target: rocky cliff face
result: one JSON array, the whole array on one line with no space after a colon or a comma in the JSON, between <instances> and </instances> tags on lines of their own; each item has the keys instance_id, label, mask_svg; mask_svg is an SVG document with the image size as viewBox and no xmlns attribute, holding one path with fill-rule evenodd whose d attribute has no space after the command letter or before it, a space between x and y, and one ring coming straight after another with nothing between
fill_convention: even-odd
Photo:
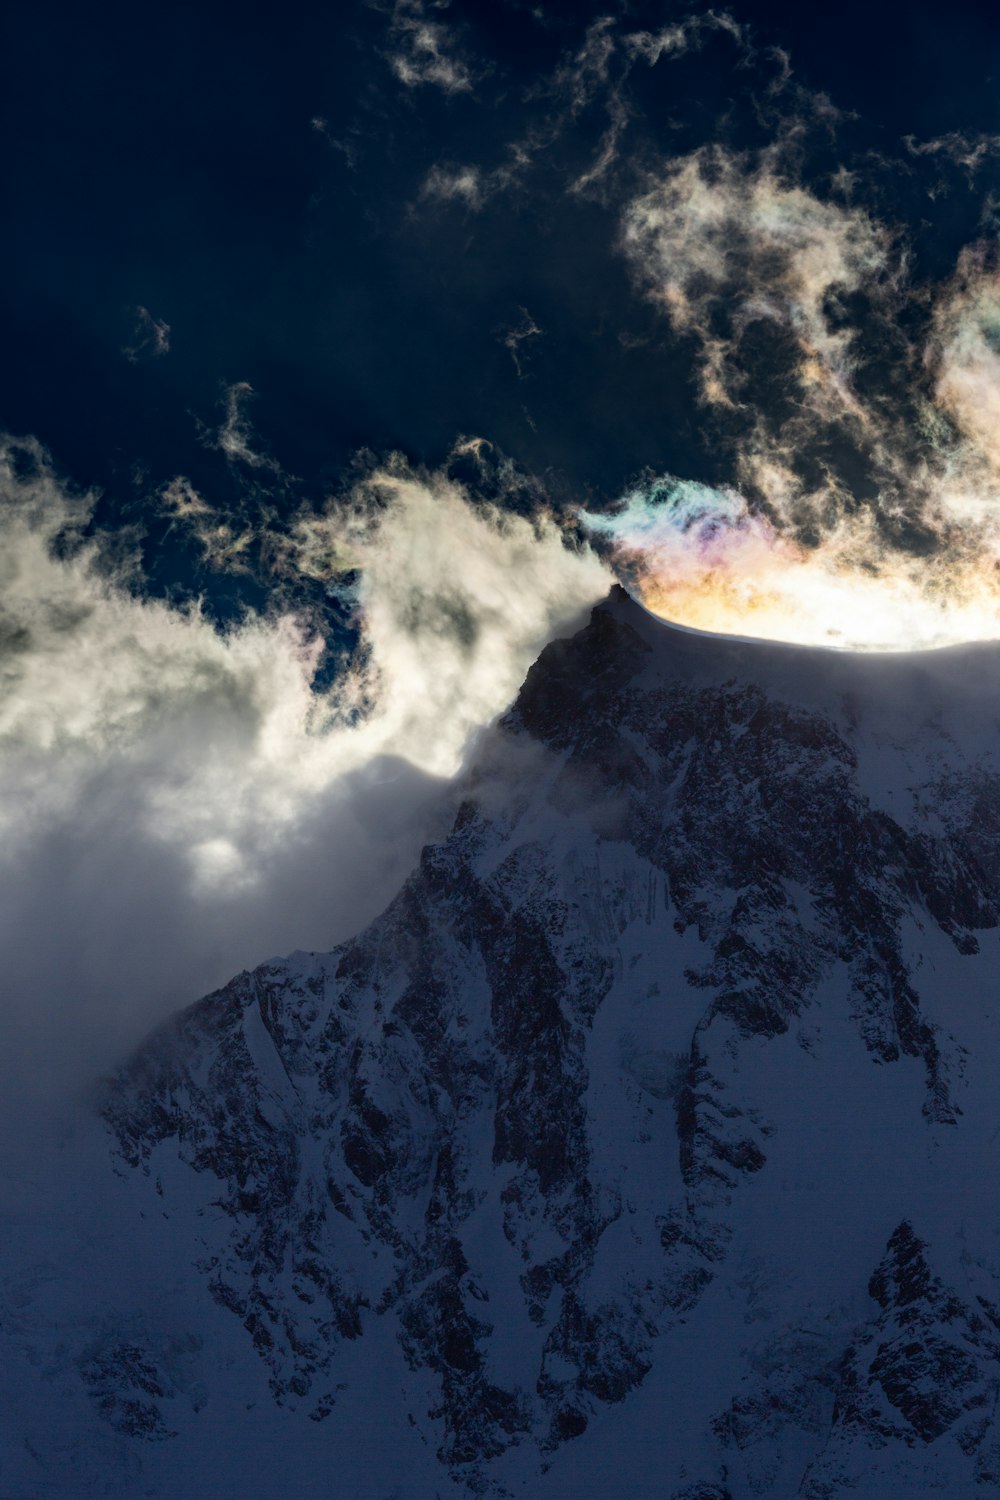
<instances>
[{"instance_id":1,"label":"rocky cliff face","mask_svg":"<svg viewBox=\"0 0 1000 1500\"><path fill-rule=\"evenodd\" d=\"M242 975L162 1028L105 1089L99 1103L117 1170L115 1214L142 1218L172 1290L162 1301L128 1289L116 1314L63 1330L58 1379L106 1445L91 1493L276 1494L614 1496L671 1500L991 1493L999 1485L1000 1215L994 1206L997 928L1000 899L1000 778L992 704L1000 663L992 651L887 661L708 640L664 628L617 592L580 634L546 649L506 719L483 741L450 837L430 848L388 911L355 940L326 955L299 954Z\"/></svg>"}]
</instances>

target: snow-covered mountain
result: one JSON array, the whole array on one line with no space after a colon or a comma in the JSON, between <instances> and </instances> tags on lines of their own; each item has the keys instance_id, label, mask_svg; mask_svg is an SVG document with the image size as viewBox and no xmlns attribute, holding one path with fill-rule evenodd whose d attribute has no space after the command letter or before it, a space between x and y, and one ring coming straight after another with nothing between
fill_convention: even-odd
<instances>
[{"instance_id":1,"label":"snow-covered mountain","mask_svg":"<svg viewBox=\"0 0 1000 1500\"><path fill-rule=\"evenodd\" d=\"M31 1191L9 1237L0 1305L1 1496L234 1496L422 1500L473 1494L543 1500L804 1500L987 1496L1000 1491L1000 939L1000 647L872 658L696 636L661 624L616 590L579 634L545 649L508 715L482 741L449 837L430 847L388 910L354 940L327 954L299 953L244 974L163 1026L98 1094L94 1135L76 1146L79 1170L45 1220Z\"/></svg>"}]
</instances>

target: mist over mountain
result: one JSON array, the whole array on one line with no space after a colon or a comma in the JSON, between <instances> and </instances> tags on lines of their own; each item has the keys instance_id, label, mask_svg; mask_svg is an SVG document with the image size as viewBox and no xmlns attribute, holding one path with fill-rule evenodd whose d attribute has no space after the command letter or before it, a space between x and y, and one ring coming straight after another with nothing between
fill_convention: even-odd
<instances>
[{"instance_id":1,"label":"mist over mountain","mask_svg":"<svg viewBox=\"0 0 1000 1500\"><path fill-rule=\"evenodd\" d=\"M0 1061L0 1097L64 1096L186 998L284 946L327 947L372 917L438 824L437 808L477 732L508 704L532 659L618 579L659 614L691 626L870 649L991 638L1000 614L996 206L1000 193L990 22L974 6L914 4L899 23L857 7L836 26L781 1L733 6L423 3L291 4L283 14L151 3L139 18L116 0L94 17L63 0L11 0L0 22L11 85L0 101L0 182L14 222L0 244L0 675L0 932L9 1051Z\"/></svg>"},{"instance_id":2,"label":"mist over mountain","mask_svg":"<svg viewBox=\"0 0 1000 1500\"><path fill-rule=\"evenodd\" d=\"M10 0L0 11L0 196L0 1148L0 1500L297 1500L840 1500L974 1500L1000 1492L1000 1209L996 1208L1000 855L1000 54L995 17L975 0L818 8L781 0L358 0L235 7L199 0Z\"/></svg>"},{"instance_id":3,"label":"mist over mountain","mask_svg":"<svg viewBox=\"0 0 1000 1500\"><path fill-rule=\"evenodd\" d=\"M297 953L246 972L160 1027L90 1098L90 1117L51 1167L24 1174L3 1290L1 1489L12 1495L456 1496L809 1497L992 1493L999 1473L1000 1213L988 1188L995 1150L1000 822L996 646L872 657L699 636L663 626L616 589L579 633L548 645L463 778L452 831L429 846L381 917L331 953Z\"/></svg>"}]
</instances>

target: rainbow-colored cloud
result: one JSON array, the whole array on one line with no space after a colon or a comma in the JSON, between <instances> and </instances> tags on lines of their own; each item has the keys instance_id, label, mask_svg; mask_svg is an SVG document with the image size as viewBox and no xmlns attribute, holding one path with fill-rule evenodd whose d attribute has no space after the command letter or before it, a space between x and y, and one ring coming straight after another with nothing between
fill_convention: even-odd
<instances>
[{"instance_id":1,"label":"rainbow-colored cloud","mask_svg":"<svg viewBox=\"0 0 1000 1500\"><path fill-rule=\"evenodd\" d=\"M1000 638L1000 555L979 549L965 561L946 550L939 557L915 556L882 545L870 518L841 519L815 547L804 546L760 514L754 514L738 492L665 476L629 493L614 514L581 513L581 521L627 587L652 613L682 626L717 633L863 651L906 651L935 648L972 640Z\"/></svg>"}]
</instances>

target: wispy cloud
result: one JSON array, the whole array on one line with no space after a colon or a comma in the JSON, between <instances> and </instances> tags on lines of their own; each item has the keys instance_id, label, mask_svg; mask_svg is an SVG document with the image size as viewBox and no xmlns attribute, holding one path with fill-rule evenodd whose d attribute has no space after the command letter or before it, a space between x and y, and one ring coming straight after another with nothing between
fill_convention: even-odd
<instances>
[{"instance_id":1,"label":"wispy cloud","mask_svg":"<svg viewBox=\"0 0 1000 1500\"><path fill-rule=\"evenodd\" d=\"M163 510L183 531L197 542L204 563L214 570L241 571L249 566L249 556L257 539L252 527L216 510L195 488L187 476L177 475L160 489L159 498Z\"/></svg>"},{"instance_id":2,"label":"wispy cloud","mask_svg":"<svg viewBox=\"0 0 1000 1500\"><path fill-rule=\"evenodd\" d=\"M962 168L970 178L988 160L1000 154L1000 135L952 131L925 141L918 141L914 135L904 136L904 144L911 156L936 158Z\"/></svg>"},{"instance_id":3,"label":"wispy cloud","mask_svg":"<svg viewBox=\"0 0 1000 1500\"><path fill-rule=\"evenodd\" d=\"M255 434L246 409L255 394L253 387L247 381L237 381L225 387L222 399L224 418L211 440L225 455L231 461L242 463L253 469L268 469L276 472L280 470L278 462L255 446Z\"/></svg>"},{"instance_id":4,"label":"wispy cloud","mask_svg":"<svg viewBox=\"0 0 1000 1500\"><path fill-rule=\"evenodd\" d=\"M341 155L349 169L355 170L358 164L359 150L357 139L358 131L357 126L352 126L343 135L333 135L328 122L323 116L313 116L310 122L311 128L325 139L331 148Z\"/></svg>"},{"instance_id":5,"label":"wispy cloud","mask_svg":"<svg viewBox=\"0 0 1000 1500\"><path fill-rule=\"evenodd\" d=\"M485 174L476 166L447 164L434 164L421 186L421 198L447 202L459 202L467 208L477 213L500 184L495 173Z\"/></svg>"},{"instance_id":6,"label":"wispy cloud","mask_svg":"<svg viewBox=\"0 0 1000 1500\"><path fill-rule=\"evenodd\" d=\"M455 28L441 17L442 7L429 7L438 11L436 17L421 0L397 0L392 16L386 57L396 78L408 88L433 86L448 94L470 93L478 75L462 46Z\"/></svg>"},{"instance_id":7,"label":"wispy cloud","mask_svg":"<svg viewBox=\"0 0 1000 1500\"><path fill-rule=\"evenodd\" d=\"M578 47L572 48L540 90L555 97L575 116L585 109L608 84L611 65L616 51L615 18L607 14L596 19L587 27L583 41Z\"/></svg>"},{"instance_id":8,"label":"wispy cloud","mask_svg":"<svg viewBox=\"0 0 1000 1500\"><path fill-rule=\"evenodd\" d=\"M538 97L553 101L548 114L531 127L517 147L526 161L543 151L575 124L584 112L600 104L607 121L588 166L568 181L567 190L574 194L602 194L612 169L619 163L626 135L635 114L631 86L635 67L650 68L700 50L713 35L725 35L737 47L740 57L749 55L751 48L748 30L728 13L710 10L682 18L657 30L621 30L616 16L599 17L588 26L581 46L570 48L551 76L538 86Z\"/></svg>"},{"instance_id":9,"label":"wispy cloud","mask_svg":"<svg viewBox=\"0 0 1000 1500\"><path fill-rule=\"evenodd\" d=\"M161 357L170 351L170 326L165 320L155 318L146 307L139 305L134 309L134 320L130 342L122 347L122 352L130 362L135 363L144 358L154 358Z\"/></svg>"},{"instance_id":10,"label":"wispy cloud","mask_svg":"<svg viewBox=\"0 0 1000 1500\"><path fill-rule=\"evenodd\" d=\"M622 161L624 142L635 112L631 92L632 74L698 51L715 35L729 38L741 59L752 55L750 32L727 12L711 10L683 18L656 31L621 29L620 18L608 13L587 22L581 38L569 44L552 70L534 81L525 91L523 128L506 146L501 164L439 162L430 169L422 185L421 198L431 201L460 201L476 212L494 197L521 189L536 164L545 163L554 145L593 111L600 111L606 121L587 165L567 176L566 191L577 196L606 197L610 178Z\"/></svg>"},{"instance_id":11,"label":"wispy cloud","mask_svg":"<svg viewBox=\"0 0 1000 1500\"><path fill-rule=\"evenodd\" d=\"M623 40L624 49L632 57L640 58L650 66L655 66L664 58L673 58L700 48L713 33L725 33L742 48L749 47L749 30L728 12L710 9L700 14L692 14L655 31L642 30L626 33ZM782 54L782 72L788 72L787 56Z\"/></svg>"},{"instance_id":12,"label":"wispy cloud","mask_svg":"<svg viewBox=\"0 0 1000 1500\"><path fill-rule=\"evenodd\" d=\"M530 346L530 341L543 336L543 330L525 307L520 307L518 318L500 330L498 334L499 341L508 349L519 379L523 379L526 374L526 362L527 356L524 346Z\"/></svg>"},{"instance_id":13,"label":"wispy cloud","mask_svg":"<svg viewBox=\"0 0 1000 1500\"><path fill-rule=\"evenodd\" d=\"M137 560L93 531L93 498L66 487L37 443L0 445L0 491L5 543L0 569L0 939L4 950L5 1091L11 1069L25 1082L36 1068L60 1077L52 1034L70 1074L100 1067L158 1017L249 963L294 946L326 947L376 914L430 834L442 796L476 732L507 705L543 643L607 590L609 575L593 554L566 546L558 523L543 514L531 521L479 501L455 482L391 461L345 497L268 538L252 537L258 580L272 603L221 630L195 605L182 609L146 595ZM316 676L326 644L304 599L304 583L339 592L354 616L360 647L331 686ZM223 566L245 563L247 536L179 478L163 499Z\"/></svg>"},{"instance_id":14,"label":"wispy cloud","mask_svg":"<svg viewBox=\"0 0 1000 1500\"><path fill-rule=\"evenodd\" d=\"M908 435L922 395L907 386L913 351L898 344L895 316L912 292L906 281L906 253L888 227L848 199L822 196L798 179L794 134L757 153L735 153L711 146L666 163L651 184L624 211L621 244L640 286L694 350L700 398L723 419L718 430L733 452L734 478L750 487L751 495L802 537L824 530L854 502L852 469L866 468L868 490L880 489L887 508L913 475ZM887 356L898 382L878 392L856 378Z\"/></svg>"},{"instance_id":15,"label":"wispy cloud","mask_svg":"<svg viewBox=\"0 0 1000 1500\"><path fill-rule=\"evenodd\" d=\"M740 354L756 324L769 324L790 343L802 400L814 405L859 413L850 380L857 329L831 316L831 299L892 282L891 236L863 210L821 199L784 173L778 152L770 149L757 156L734 154L720 147L706 147L667 163L650 189L628 205L624 218L622 244L638 279L678 331L693 336L700 348L701 391L705 402L732 406L739 402L747 380Z\"/></svg>"},{"instance_id":16,"label":"wispy cloud","mask_svg":"<svg viewBox=\"0 0 1000 1500\"><path fill-rule=\"evenodd\" d=\"M913 279L905 239L847 196L824 196L801 180L792 136L761 152L733 153L715 145L665 163L623 213L621 245L640 287L695 353L699 396L716 418L716 435L731 464L734 488L714 488L662 476L634 489L613 517L588 521L655 608L686 624L787 639L903 649L1000 635L1000 274L994 245L986 241L966 248L946 282L921 284Z\"/></svg>"}]
</instances>

